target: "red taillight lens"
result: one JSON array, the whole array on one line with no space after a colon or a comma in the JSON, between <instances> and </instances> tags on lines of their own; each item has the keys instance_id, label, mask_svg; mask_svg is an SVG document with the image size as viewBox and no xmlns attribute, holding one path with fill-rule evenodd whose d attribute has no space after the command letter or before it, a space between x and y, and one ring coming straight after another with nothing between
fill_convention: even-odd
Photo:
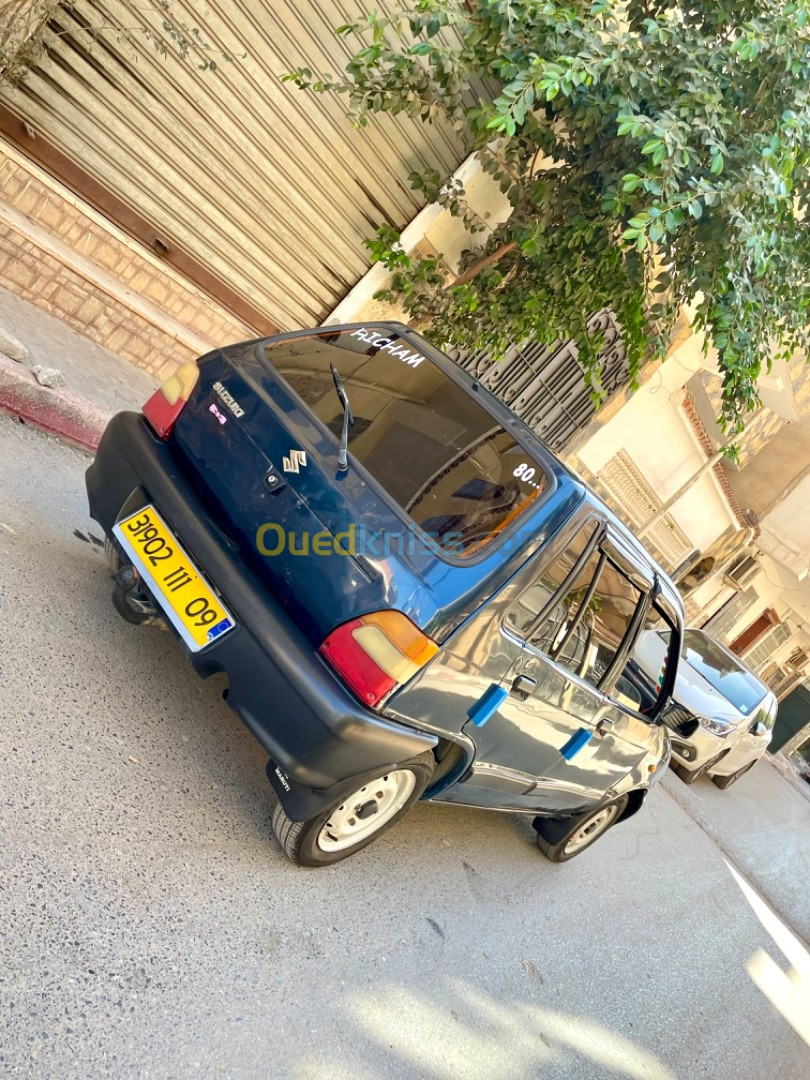
<instances>
[{"instance_id":1,"label":"red taillight lens","mask_svg":"<svg viewBox=\"0 0 810 1080\"><path fill-rule=\"evenodd\" d=\"M366 615L337 627L321 645L320 651L358 697L366 704L375 705L396 686L406 682L435 655L439 647L399 611L381 611Z\"/></svg>"},{"instance_id":2,"label":"red taillight lens","mask_svg":"<svg viewBox=\"0 0 810 1080\"><path fill-rule=\"evenodd\" d=\"M185 406L199 378L199 370L196 363L190 362L179 367L176 372L163 383L148 400L143 407L143 414L157 434L162 439L168 438L182 410Z\"/></svg>"}]
</instances>

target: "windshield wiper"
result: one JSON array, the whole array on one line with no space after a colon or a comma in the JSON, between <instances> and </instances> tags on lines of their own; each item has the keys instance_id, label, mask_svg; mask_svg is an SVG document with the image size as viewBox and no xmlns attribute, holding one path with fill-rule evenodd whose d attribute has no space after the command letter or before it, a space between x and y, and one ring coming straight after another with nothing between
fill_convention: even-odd
<instances>
[{"instance_id":1,"label":"windshield wiper","mask_svg":"<svg viewBox=\"0 0 810 1080\"><path fill-rule=\"evenodd\" d=\"M346 471L348 467L348 459L347 455L348 445L348 427L354 423L347 393L340 375L334 364L330 363L330 368L336 391L344 411L343 423L338 456L338 471Z\"/></svg>"}]
</instances>

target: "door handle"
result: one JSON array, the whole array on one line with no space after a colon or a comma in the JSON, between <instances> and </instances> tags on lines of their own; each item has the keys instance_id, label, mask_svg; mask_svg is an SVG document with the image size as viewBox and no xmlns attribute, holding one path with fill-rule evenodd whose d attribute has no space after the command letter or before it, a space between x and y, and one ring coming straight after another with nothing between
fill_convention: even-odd
<instances>
[{"instance_id":1,"label":"door handle","mask_svg":"<svg viewBox=\"0 0 810 1080\"><path fill-rule=\"evenodd\" d=\"M524 674L519 674L514 680L511 686L510 693L521 701L525 701L535 690L537 683L535 679Z\"/></svg>"}]
</instances>

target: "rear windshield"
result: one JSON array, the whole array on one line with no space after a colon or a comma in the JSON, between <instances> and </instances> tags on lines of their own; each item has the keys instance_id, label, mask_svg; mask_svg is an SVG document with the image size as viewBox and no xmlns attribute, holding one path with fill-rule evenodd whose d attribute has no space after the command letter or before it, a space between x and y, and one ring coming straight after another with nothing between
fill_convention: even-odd
<instances>
[{"instance_id":1,"label":"rear windshield","mask_svg":"<svg viewBox=\"0 0 810 1080\"><path fill-rule=\"evenodd\" d=\"M766 691L758 679L711 639L694 630L686 630L681 653L682 659L701 675L706 681L744 715L749 715L764 698Z\"/></svg>"},{"instance_id":2,"label":"rear windshield","mask_svg":"<svg viewBox=\"0 0 810 1080\"><path fill-rule=\"evenodd\" d=\"M541 467L471 395L446 376L418 347L382 327L299 337L267 346L268 360L338 440L343 425L343 411L330 370L330 362L337 369L347 393L354 419L347 442L351 454L440 549L468 558L496 536L546 488L546 477Z\"/></svg>"}]
</instances>

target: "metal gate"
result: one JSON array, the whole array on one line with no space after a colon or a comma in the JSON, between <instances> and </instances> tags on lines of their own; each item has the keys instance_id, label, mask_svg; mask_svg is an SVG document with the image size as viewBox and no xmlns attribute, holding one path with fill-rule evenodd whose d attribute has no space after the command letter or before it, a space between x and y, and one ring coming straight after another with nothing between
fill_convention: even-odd
<instances>
[{"instance_id":1,"label":"metal gate","mask_svg":"<svg viewBox=\"0 0 810 1080\"><path fill-rule=\"evenodd\" d=\"M547 346L530 342L510 349L503 359L495 359L486 351L454 355L459 364L473 374L535 432L552 450L561 451L576 433L585 428L597 411L585 384L575 345L571 340ZM619 329L609 312L604 311L594 316L587 324L592 333L603 332L603 385L608 396L629 380L626 351L621 341Z\"/></svg>"},{"instance_id":2,"label":"metal gate","mask_svg":"<svg viewBox=\"0 0 810 1080\"><path fill-rule=\"evenodd\" d=\"M769 747L770 753L775 753L794 738L806 728L810 739L810 689L806 686L799 686L786 698L779 705L772 741Z\"/></svg>"}]
</instances>

